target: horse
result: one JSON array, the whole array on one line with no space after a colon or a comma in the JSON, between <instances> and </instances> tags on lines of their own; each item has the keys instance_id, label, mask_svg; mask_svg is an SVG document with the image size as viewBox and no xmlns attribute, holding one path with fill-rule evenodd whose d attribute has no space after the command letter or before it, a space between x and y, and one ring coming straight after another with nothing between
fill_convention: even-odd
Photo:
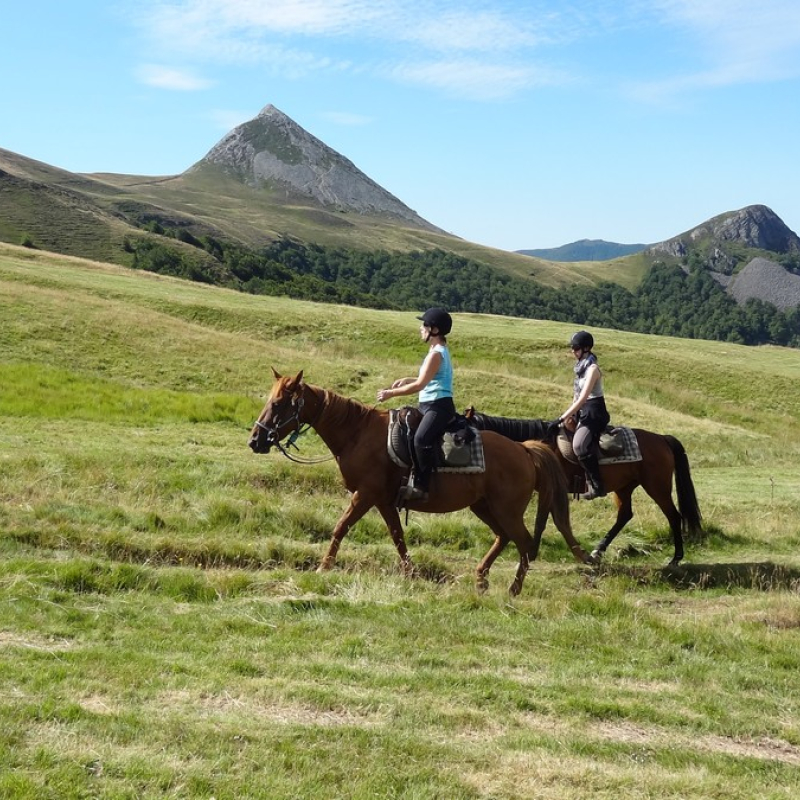
<instances>
[{"instance_id":1,"label":"horse","mask_svg":"<svg viewBox=\"0 0 800 800\"><path fill-rule=\"evenodd\" d=\"M331 570L345 534L372 508L376 508L384 520L399 556L401 568L406 575L413 575L413 567L404 536L396 500L405 471L390 458L387 448L389 413L303 381L303 370L294 377L283 376L273 369L274 382L265 405L252 428L248 444L254 453L268 453L273 446L285 453L282 441L312 427L321 438L335 459L350 497L349 505L336 523L327 552L317 571ZM520 561L509 591L512 596L518 595L531 562L537 557L542 532L550 514L577 561L589 564L591 560L572 534L566 479L553 452L541 442L513 442L498 434L490 432L482 435L486 471L473 473L435 472L428 501L409 501L407 508L427 513L444 513L468 508L493 531L496 539L476 568L476 586L481 591L488 589L488 571L509 541L515 542ZM534 539L527 530L523 516L535 490L539 495Z\"/></svg>"},{"instance_id":2,"label":"horse","mask_svg":"<svg viewBox=\"0 0 800 800\"><path fill-rule=\"evenodd\" d=\"M633 517L632 494L639 485L656 503L668 521L674 544L674 554L669 564L678 565L684 558L683 534L698 534L702 532L702 517L691 475L688 457L681 442L674 436L655 433L644 429L632 429L639 445L642 460L601 464L600 469L604 485L608 491L613 492L617 510L616 520L591 554L593 561L599 563L612 541ZM472 425L481 430L498 432L515 441L523 439L547 441L555 453L571 486L583 485L585 473L581 465L566 459L556 444L554 429L556 424L539 419L524 420L487 416L468 408L466 415ZM678 502L677 508L672 497L673 476Z\"/></svg>"}]
</instances>

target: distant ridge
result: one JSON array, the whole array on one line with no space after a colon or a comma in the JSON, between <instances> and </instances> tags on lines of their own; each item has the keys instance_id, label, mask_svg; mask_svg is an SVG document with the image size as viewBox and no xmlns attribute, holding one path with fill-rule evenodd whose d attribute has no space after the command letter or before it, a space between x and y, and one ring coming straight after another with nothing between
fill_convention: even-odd
<instances>
[{"instance_id":1,"label":"distant ridge","mask_svg":"<svg viewBox=\"0 0 800 800\"><path fill-rule=\"evenodd\" d=\"M647 248L647 244L623 244L599 240L582 239L572 243L553 248L520 250L516 251L521 254L553 261L562 262L603 261L637 253Z\"/></svg>"},{"instance_id":2,"label":"distant ridge","mask_svg":"<svg viewBox=\"0 0 800 800\"><path fill-rule=\"evenodd\" d=\"M188 169L186 175L212 165L251 188L276 190L283 193L289 202L293 197L306 202L310 199L321 206L375 216L386 216L429 231L440 231L361 171L349 160L309 133L270 103L253 119L235 128L214 146L202 160Z\"/></svg>"}]
</instances>

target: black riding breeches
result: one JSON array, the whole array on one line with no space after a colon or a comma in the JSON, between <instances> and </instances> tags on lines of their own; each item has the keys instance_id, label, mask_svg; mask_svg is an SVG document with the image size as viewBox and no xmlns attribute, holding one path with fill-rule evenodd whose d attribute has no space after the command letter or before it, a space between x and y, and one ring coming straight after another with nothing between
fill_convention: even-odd
<instances>
[{"instance_id":1,"label":"black riding breeches","mask_svg":"<svg viewBox=\"0 0 800 800\"><path fill-rule=\"evenodd\" d=\"M581 409L578 415L578 425L573 436L572 443L574 453L579 460L596 454L596 447L600 435L606 428L611 420L602 397L588 400Z\"/></svg>"},{"instance_id":2,"label":"black riding breeches","mask_svg":"<svg viewBox=\"0 0 800 800\"><path fill-rule=\"evenodd\" d=\"M435 446L438 438L444 433L448 425L456 414L453 398L443 398L432 402L419 405L423 417L415 433L414 444L418 471L415 477L415 484L420 488L427 490L434 463Z\"/></svg>"}]
</instances>

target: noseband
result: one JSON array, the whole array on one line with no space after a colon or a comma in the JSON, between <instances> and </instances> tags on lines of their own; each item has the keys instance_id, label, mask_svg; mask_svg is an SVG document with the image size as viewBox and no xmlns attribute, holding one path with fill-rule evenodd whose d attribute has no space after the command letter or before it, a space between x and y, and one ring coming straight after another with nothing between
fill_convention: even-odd
<instances>
[{"instance_id":1,"label":"noseband","mask_svg":"<svg viewBox=\"0 0 800 800\"><path fill-rule=\"evenodd\" d=\"M295 446L296 439L311 426L306 425L306 428L301 430L300 414L306 400L302 396L298 398L292 398L291 406L293 413L285 422L281 420L280 415L268 425L257 418L254 425L266 433L270 441L280 448L280 442L278 436L278 429L287 424L295 423L295 429L291 434L287 442L287 446Z\"/></svg>"},{"instance_id":2,"label":"noseband","mask_svg":"<svg viewBox=\"0 0 800 800\"><path fill-rule=\"evenodd\" d=\"M315 426L323 412L328 395L326 391L314 420L303 426L300 420L300 415L305 403L305 397L292 398L291 405L293 413L284 423L279 417L270 424L267 424L257 419L254 425L266 433L270 444L275 446L287 459L300 463L312 464L332 460L333 455L317 459L299 459L288 452L287 448L292 447L299 451L296 442L299 437ZM289 436L285 445L281 443L278 434L278 429L290 423L295 423L295 428Z\"/></svg>"}]
</instances>

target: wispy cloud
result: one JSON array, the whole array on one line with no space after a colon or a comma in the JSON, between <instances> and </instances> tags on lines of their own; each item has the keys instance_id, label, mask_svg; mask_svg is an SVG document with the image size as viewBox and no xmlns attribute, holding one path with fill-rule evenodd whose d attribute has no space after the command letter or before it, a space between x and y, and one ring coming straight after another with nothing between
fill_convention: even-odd
<instances>
[{"instance_id":1,"label":"wispy cloud","mask_svg":"<svg viewBox=\"0 0 800 800\"><path fill-rule=\"evenodd\" d=\"M653 56L652 80L642 74L636 88L640 94L668 94L741 82L774 80L800 72L800 5L794 0L761 0L757 7L743 0L573 0L568 6L555 0L372 0L147 0L139 22L151 44L161 52L195 63L254 65L291 79L331 71L369 73L451 94L484 100L506 97L536 86L578 79L580 69L603 69L603 62L582 68L580 48L584 43L595 45L610 36L624 44L625 37L668 37L670 53L685 55L685 59Z\"/></svg>"},{"instance_id":2,"label":"wispy cloud","mask_svg":"<svg viewBox=\"0 0 800 800\"><path fill-rule=\"evenodd\" d=\"M672 30L684 45L684 52L692 52L692 58L675 65L674 73L666 78L638 81L633 87L634 94L644 99L663 101L688 92L738 85L788 80L800 76L800 5L794 0L764 0L756 6L742 0L657 0L652 5L660 24Z\"/></svg>"},{"instance_id":3,"label":"wispy cloud","mask_svg":"<svg viewBox=\"0 0 800 800\"><path fill-rule=\"evenodd\" d=\"M390 71L390 77L399 82L420 85L445 91L449 94L481 100L498 100L512 96L522 90L536 86L562 84L569 81L568 77L549 70L539 70L529 65L493 64L482 61L464 59L444 61L407 63L394 66Z\"/></svg>"},{"instance_id":4,"label":"wispy cloud","mask_svg":"<svg viewBox=\"0 0 800 800\"><path fill-rule=\"evenodd\" d=\"M136 73L139 80L144 84L158 88L179 91L196 91L206 89L213 85L211 81L201 78L187 71L154 64L146 64L139 67Z\"/></svg>"}]
</instances>

